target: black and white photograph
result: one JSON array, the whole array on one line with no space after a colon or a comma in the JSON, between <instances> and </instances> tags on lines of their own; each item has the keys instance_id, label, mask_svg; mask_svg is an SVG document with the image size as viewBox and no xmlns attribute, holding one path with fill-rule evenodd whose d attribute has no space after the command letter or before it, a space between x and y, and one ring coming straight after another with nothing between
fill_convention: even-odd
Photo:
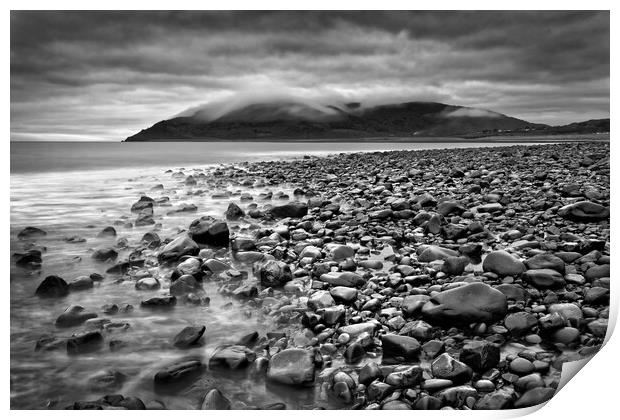
<instances>
[{"instance_id":1,"label":"black and white photograph","mask_svg":"<svg viewBox=\"0 0 620 420\"><path fill-rule=\"evenodd\" d=\"M564 364L591 359L602 347L615 320L610 311L610 157L610 10L6 10L10 20L10 148L10 222L7 261L10 271L10 332L5 331L11 410L515 410L535 407L550 401L560 387Z\"/></svg>"}]
</instances>

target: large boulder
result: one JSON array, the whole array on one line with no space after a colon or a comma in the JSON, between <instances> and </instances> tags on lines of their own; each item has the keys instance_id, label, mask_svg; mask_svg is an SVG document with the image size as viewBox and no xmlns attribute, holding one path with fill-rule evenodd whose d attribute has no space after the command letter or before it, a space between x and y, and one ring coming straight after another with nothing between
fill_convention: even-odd
<instances>
[{"instance_id":1,"label":"large boulder","mask_svg":"<svg viewBox=\"0 0 620 420\"><path fill-rule=\"evenodd\" d=\"M285 263L281 261L270 260L259 265L257 272L257 276L262 286L267 287L277 287L282 286L293 279L292 273L290 267Z\"/></svg>"},{"instance_id":2,"label":"large boulder","mask_svg":"<svg viewBox=\"0 0 620 420\"><path fill-rule=\"evenodd\" d=\"M225 221L216 219L209 216L205 216L195 220L189 225L189 233L193 240L201 244L219 247L227 247L229 243L230 233L227 225Z\"/></svg>"},{"instance_id":3,"label":"large boulder","mask_svg":"<svg viewBox=\"0 0 620 420\"><path fill-rule=\"evenodd\" d=\"M52 275L45 278L36 289L35 294L40 297L60 297L65 296L69 293L69 289L68 285L65 280L57 276Z\"/></svg>"},{"instance_id":4,"label":"large boulder","mask_svg":"<svg viewBox=\"0 0 620 420\"><path fill-rule=\"evenodd\" d=\"M294 218L300 218L308 214L308 207L306 203L296 202L290 202L285 204L277 206L273 206L268 212L270 214L275 218L285 218L289 217Z\"/></svg>"},{"instance_id":5,"label":"large boulder","mask_svg":"<svg viewBox=\"0 0 620 420\"><path fill-rule=\"evenodd\" d=\"M312 353L303 349L293 348L286 349L274 355L270 360L267 375L268 380L288 385L302 386L313 385L315 375L314 368L314 358Z\"/></svg>"},{"instance_id":6,"label":"large boulder","mask_svg":"<svg viewBox=\"0 0 620 420\"><path fill-rule=\"evenodd\" d=\"M504 317L507 311L507 300L506 295L484 283L472 283L441 292L432 297L422 308L423 317L433 322L465 324L475 322L492 322Z\"/></svg>"},{"instance_id":7,"label":"large boulder","mask_svg":"<svg viewBox=\"0 0 620 420\"><path fill-rule=\"evenodd\" d=\"M608 219L610 216L610 209L599 204L587 201L583 201L568 205L567 205L558 209L557 214L566 219L581 222L594 222Z\"/></svg>"},{"instance_id":8,"label":"large boulder","mask_svg":"<svg viewBox=\"0 0 620 420\"><path fill-rule=\"evenodd\" d=\"M485 271L492 272L501 276L517 276L521 274L525 271L525 265L518 259L505 251L494 251L488 254L484 260L483 265L483 270Z\"/></svg>"},{"instance_id":9,"label":"large boulder","mask_svg":"<svg viewBox=\"0 0 620 420\"><path fill-rule=\"evenodd\" d=\"M197 243L189 237L187 233L182 233L164 247L158 256L159 261L174 261L185 255L197 255L199 251L199 247Z\"/></svg>"}]
</instances>

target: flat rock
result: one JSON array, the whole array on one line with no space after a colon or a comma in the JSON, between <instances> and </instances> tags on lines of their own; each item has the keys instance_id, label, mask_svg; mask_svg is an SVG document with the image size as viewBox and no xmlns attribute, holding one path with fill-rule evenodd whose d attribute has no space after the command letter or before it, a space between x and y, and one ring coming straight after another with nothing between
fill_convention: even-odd
<instances>
[{"instance_id":1,"label":"flat rock","mask_svg":"<svg viewBox=\"0 0 620 420\"><path fill-rule=\"evenodd\" d=\"M507 313L507 300L505 295L501 292L483 283L473 283L461 286L439 293L431 298L422 308L422 315L428 320L443 323L453 323L492 322L501 318Z\"/></svg>"},{"instance_id":2,"label":"flat rock","mask_svg":"<svg viewBox=\"0 0 620 420\"><path fill-rule=\"evenodd\" d=\"M267 379L276 382L288 385L303 386L313 385L315 376L314 367L314 359L313 354L305 350L293 348L294 349L286 349L276 354L271 358L267 372Z\"/></svg>"}]
</instances>

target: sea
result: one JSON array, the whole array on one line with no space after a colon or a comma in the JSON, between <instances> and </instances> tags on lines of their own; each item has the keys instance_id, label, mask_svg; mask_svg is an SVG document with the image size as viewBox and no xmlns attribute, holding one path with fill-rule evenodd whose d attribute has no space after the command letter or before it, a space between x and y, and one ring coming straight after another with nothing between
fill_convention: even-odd
<instances>
[{"instance_id":1,"label":"sea","mask_svg":"<svg viewBox=\"0 0 620 420\"><path fill-rule=\"evenodd\" d=\"M155 214L160 238L172 237L187 227L192 220L203 215L222 216L230 199L213 197L214 191L199 191L187 187L170 173L196 174L215 165L226 165L247 161L291 159L351 152L489 147L489 142L433 141L409 143L397 142L167 142L145 143L71 142L12 142L10 152L10 249L13 256L34 245L43 251L43 265L38 271L16 267L12 257L10 276L10 367L11 407L17 409L63 408L77 400L94 400L106 394L117 393L139 397L145 401L160 401L168 408L185 409L198 408L205 388L216 386L231 399L255 406L283 401L289 408L338 407L338 402L330 401L321 386L293 391L272 386L251 374L211 374L188 389L173 395L157 394L153 388L153 374L163 366L188 354L195 353L208 357L216 347L254 331L264 334L275 329L272 318L258 311L249 311L241 304L219 294L215 283L204 284L212 303L208 307L179 305L171 312L154 312L139 309L139 301L162 292L137 291L133 283L110 275L90 290L71 293L64 298L40 299L34 295L36 287L46 276L57 275L68 281L93 273L104 274L111 264L94 261L91 256L94 249L117 245L118 240L126 240L130 248L138 244L142 235L154 227L126 227L134 218L129 209L143 194L169 197L173 207L156 207ZM113 353L107 346L93 353L70 357L65 351L35 351L36 341L45 336L68 337L82 327L66 329L56 327L53 322L67 306L77 304L115 322L126 322L128 326L107 333L106 342L113 339L126 342L126 347ZM204 346L189 351L172 347L171 339L187 325L206 325ZM118 387L103 390L93 385L92 378L110 371L120 371L125 379ZM39 227L48 233L35 241L18 240L17 233L27 226ZM134 312L105 316L101 311L103 304L133 304ZM167 213L184 204L193 204L198 207L195 213ZM102 238L96 235L107 226L115 226L118 237ZM119 247L119 259L127 256L130 250ZM294 186L282 185L282 192L290 194ZM257 195L262 189L253 187L250 194ZM503 147L521 142L501 142ZM160 183L164 189L152 191Z\"/></svg>"}]
</instances>

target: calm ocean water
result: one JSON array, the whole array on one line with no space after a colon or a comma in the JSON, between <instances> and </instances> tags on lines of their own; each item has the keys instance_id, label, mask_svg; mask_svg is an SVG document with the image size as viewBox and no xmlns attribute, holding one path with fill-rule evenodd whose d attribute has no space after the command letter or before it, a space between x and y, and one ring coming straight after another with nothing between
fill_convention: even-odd
<instances>
[{"instance_id":1,"label":"calm ocean water","mask_svg":"<svg viewBox=\"0 0 620 420\"><path fill-rule=\"evenodd\" d=\"M447 148L484 147L493 146L488 142L452 142L447 139L420 139L420 142L412 143L396 142L392 143L354 142L320 142L163 142L141 143L85 142L11 142L11 173L63 172L101 169L159 167L167 168L177 166L203 165L254 160L270 160L291 158L307 154L318 155L346 152L394 150L440 149ZM501 145L524 144L517 142L502 142Z\"/></svg>"},{"instance_id":2,"label":"calm ocean water","mask_svg":"<svg viewBox=\"0 0 620 420\"><path fill-rule=\"evenodd\" d=\"M103 274L110 264L95 261L90 257L94 249L114 245L122 237L131 245L128 249L119 248L119 259L127 258L130 251L153 226L135 227L126 224L136 218L130 214L131 205L144 193L156 198L169 197L171 207L157 206L154 219L161 225L157 233L163 238L172 237L198 216L209 215L221 217L229 202L238 200L239 187L217 186L220 191L228 191L229 197L214 198L212 190L184 185L183 178L174 177L166 170L181 171L186 175L200 173L213 164L252 160L266 160L354 151L471 147L488 146L488 143L243 143L11 143L11 255L30 247L30 241L17 240L17 233L28 225L45 229L47 236L36 240L36 245L44 248L42 269L30 270L11 265L11 407L16 408L63 407L76 400L95 399L106 393L88 386L88 378L113 367L129 377L115 393L140 397L146 401L160 399L170 408L195 408L200 395L191 393L171 396L153 394L152 375L160 366L188 353L170 346L170 339L187 324L201 324L207 326L206 343L197 352L206 356L218 345L252 331L263 333L274 329L271 318L246 308L218 293L216 284L206 284L205 288L211 299L211 307L177 306L171 314L156 314L139 309L139 301L157 292L137 291L131 281L123 281L109 276L93 289L72 293L63 298L42 300L33 295L37 286L47 275L59 275L68 281L95 272ZM101 305L131 303L137 308L133 313L110 316L114 321L128 321L130 329L108 334L129 343L127 350L116 352L104 348L95 353L72 357L62 351L34 352L36 340L47 334L66 337L75 331L54 326L55 318L69 305L78 304L101 315ZM283 400L290 408L303 408L322 398L320 388L283 393L251 377L213 377L219 388L233 399L256 405ZM105 227L114 225L118 233L117 238L100 238L96 235ZM199 209L194 213L168 213L182 204L194 204ZM247 192L257 196L262 189L248 187ZM70 237L81 237L85 242L66 241ZM284 192L290 194L294 186L281 186ZM163 189L153 190L157 184L163 184ZM239 266L242 271L252 268Z\"/></svg>"}]
</instances>

